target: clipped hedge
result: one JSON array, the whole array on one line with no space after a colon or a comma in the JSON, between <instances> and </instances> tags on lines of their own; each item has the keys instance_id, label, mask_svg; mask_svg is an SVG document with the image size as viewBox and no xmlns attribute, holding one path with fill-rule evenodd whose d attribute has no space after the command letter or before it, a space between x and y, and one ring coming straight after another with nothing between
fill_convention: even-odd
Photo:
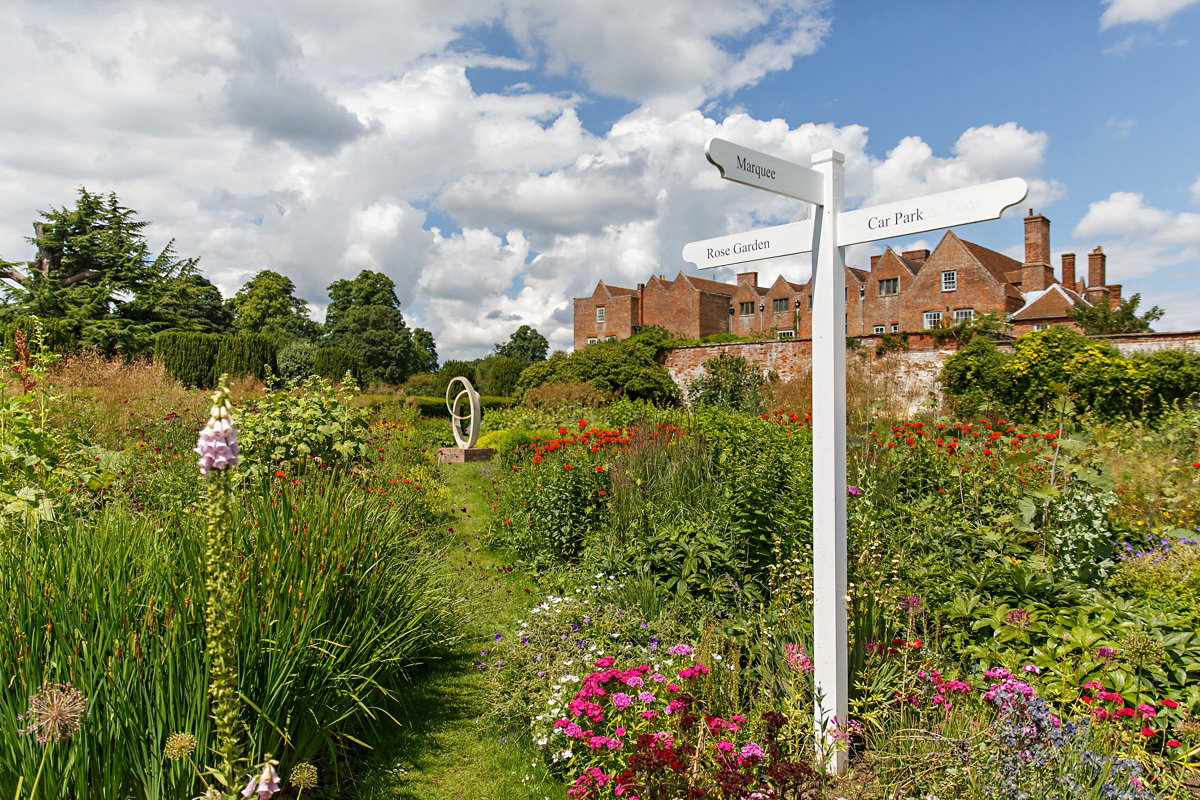
<instances>
[{"instance_id":1,"label":"clipped hedge","mask_svg":"<svg viewBox=\"0 0 1200 800\"><path fill-rule=\"evenodd\" d=\"M446 405L445 397L409 396L405 401L415 407L423 417L432 418L442 418L449 419L449 412ZM484 413L490 409L506 408L513 405L513 399L504 397L480 396L481 409Z\"/></svg>"},{"instance_id":2,"label":"clipped hedge","mask_svg":"<svg viewBox=\"0 0 1200 800\"><path fill-rule=\"evenodd\" d=\"M348 371L354 379L360 386L364 384L364 377L362 363L356 354L346 349L339 347L323 347L317 350L313 363L313 372L320 377L331 382L341 381Z\"/></svg>"},{"instance_id":3,"label":"clipped hedge","mask_svg":"<svg viewBox=\"0 0 1200 800\"><path fill-rule=\"evenodd\" d=\"M3 350L11 359L16 357L15 339L17 330L21 329L31 349L35 346L36 324L40 322L46 346L54 353L65 354L78 347L77 338L66 320L40 318L36 321L31 317L18 317L2 325Z\"/></svg>"},{"instance_id":4,"label":"clipped hedge","mask_svg":"<svg viewBox=\"0 0 1200 800\"><path fill-rule=\"evenodd\" d=\"M271 337L260 334L245 334L229 335L188 332L163 332L156 337L155 360L162 364L169 375L185 385L205 388L214 386L220 375L226 373L234 377L250 374L265 382L269 374L277 374L277 349Z\"/></svg>"}]
</instances>

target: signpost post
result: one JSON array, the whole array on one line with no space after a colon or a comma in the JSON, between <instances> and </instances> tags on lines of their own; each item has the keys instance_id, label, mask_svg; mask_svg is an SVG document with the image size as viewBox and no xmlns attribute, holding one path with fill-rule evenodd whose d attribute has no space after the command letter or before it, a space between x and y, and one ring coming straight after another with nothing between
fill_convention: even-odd
<instances>
[{"instance_id":1,"label":"signpost post","mask_svg":"<svg viewBox=\"0 0 1200 800\"><path fill-rule=\"evenodd\" d=\"M825 754L827 772L844 773L848 754L833 747L833 727L847 721L849 684L848 665L846 510L845 304L843 295L845 246L996 218L1004 209L1023 200L1028 190L1024 179L1014 178L845 213L844 155L831 149L812 155L812 170L714 137L706 145L706 155L726 179L792 197L818 206L813 219L690 243L683 248L683 258L703 269L812 251L813 318L812 360L814 637L815 723L819 754Z\"/></svg>"}]
</instances>

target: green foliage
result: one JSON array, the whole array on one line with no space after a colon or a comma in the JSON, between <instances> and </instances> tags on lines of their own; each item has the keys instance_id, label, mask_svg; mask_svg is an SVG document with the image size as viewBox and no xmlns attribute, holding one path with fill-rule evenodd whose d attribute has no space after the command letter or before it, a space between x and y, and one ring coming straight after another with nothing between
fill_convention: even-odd
<instances>
[{"instance_id":1,"label":"green foliage","mask_svg":"<svg viewBox=\"0 0 1200 800\"><path fill-rule=\"evenodd\" d=\"M237 377L248 374L264 381L278 371L277 350L272 338L259 334L224 335L188 332L164 332L156 338L155 357L170 376L187 386L211 388L222 373Z\"/></svg>"},{"instance_id":2,"label":"green foliage","mask_svg":"<svg viewBox=\"0 0 1200 800\"><path fill-rule=\"evenodd\" d=\"M130 797L187 798L201 791L188 763L165 761L162 747L171 732L190 732L199 742L195 758L203 765L214 742L206 692L202 516L180 507L163 518L140 517L114 506L90 521L74 517L61 528L31 526L0 537L0 596L10 634L0 644L0 668L17 689L0 694L0 792L15 797L18 776L25 776L26 790L44 752L43 796L109 800ZM409 532L434 521L421 507L423 492L407 488L388 503L335 473L295 490L282 480L250 492L235 510L234 570L240 577L236 625L239 689L252 705L243 716L251 751L276 753L284 775L300 760L319 760L337 770L352 742L373 740L415 662L449 640L450 592L438 581L438 558L426 553ZM68 681L88 697L89 718L72 740L46 746L18 733L28 698L44 681Z\"/></svg>"},{"instance_id":3,"label":"green foliage","mask_svg":"<svg viewBox=\"0 0 1200 800\"><path fill-rule=\"evenodd\" d=\"M312 466L357 464L369 456L367 412L350 403L357 391L356 387L344 385L336 390L324 379L314 376L301 383L292 382L265 392L255 404L240 415L237 421L243 453L241 471L253 478L268 477L277 470L302 474Z\"/></svg>"},{"instance_id":4,"label":"green foliage","mask_svg":"<svg viewBox=\"0 0 1200 800\"><path fill-rule=\"evenodd\" d=\"M487 394L497 396L508 396L513 394L520 376L526 365L522 360L503 356L495 359L491 366L488 379L484 384L484 389Z\"/></svg>"},{"instance_id":5,"label":"green foliage","mask_svg":"<svg viewBox=\"0 0 1200 800\"><path fill-rule=\"evenodd\" d=\"M450 382L457 377L464 377L479 391L480 387L476 385L477 375L474 363L455 360L448 360L442 364L438 372L437 394L444 397Z\"/></svg>"},{"instance_id":6,"label":"green foliage","mask_svg":"<svg viewBox=\"0 0 1200 800\"><path fill-rule=\"evenodd\" d=\"M331 302L326 319L329 343L355 353L361 362L362 379L396 385L402 384L412 374L427 366L431 359L431 353L415 343L413 333L406 326L392 280L385 275L364 269L354 280L339 280L328 286ZM432 337L422 336L423 341L427 338L432 347Z\"/></svg>"},{"instance_id":7,"label":"green foliage","mask_svg":"<svg viewBox=\"0 0 1200 800\"><path fill-rule=\"evenodd\" d=\"M600 342L568 355L558 350L547 361L533 364L522 373L517 385L519 391L550 384L563 383L589 384L611 394L627 395L634 399L645 399L658 403L672 404L678 402L681 394L667 371L656 359L656 346L636 336L625 340Z\"/></svg>"},{"instance_id":8,"label":"green foliage","mask_svg":"<svg viewBox=\"0 0 1200 800\"><path fill-rule=\"evenodd\" d=\"M3 325L3 338L2 342L3 352L8 358L16 358L18 354L15 346L18 329L31 341L35 338L35 329L40 326L41 332L40 339L44 347L51 352L60 355L64 355L78 347L79 343L67 322L63 320L18 316Z\"/></svg>"},{"instance_id":9,"label":"green foliage","mask_svg":"<svg viewBox=\"0 0 1200 800\"><path fill-rule=\"evenodd\" d=\"M349 372L359 382L362 377L362 368L360 360L355 353L340 347L321 347L316 350L313 360L312 374L317 376L327 381L337 381Z\"/></svg>"},{"instance_id":10,"label":"green foliage","mask_svg":"<svg viewBox=\"0 0 1200 800\"><path fill-rule=\"evenodd\" d=\"M548 340L535 329L527 325L522 325L511 335L507 343L497 343L494 350L494 354L518 360L524 364L528 364L545 360L549 349Z\"/></svg>"},{"instance_id":11,"label":"green foliage","mask_svg":"<svg viewBox=\"0 0 1200 800\"><path fill-rule=\"evenodd\" d=\"M422 417L438 419L444 418L449 420L449 414L446 404L445 395L440 396L410 396L406 398L406 403L417 409ZM480 396L481 407L485 420L494 410L507 408L513 401L509 398L502 397Z\"/></svg>"},{"instance_id":12,"label":"green foliage","mask_svg":"<svg viewBox=\"0 0 1200 800\"><path fill-rule=\"evenodd\" d=\"M1156 305L1139 316L1137 312L1141 299L1140 294L1135 293L1121 302L1115 310L1111 306L1111 301L1107 296L1096 305L1078 304L1067 309L1067 315L1082 328L1084 333L1090 335L1099 335L1150 332L1152 324L1163 316L1165 312Z\"/></svg>"},{"instance_id":13,"label":"green foliage","mask_svg":"<svg viewBox=\"0 0 1200 800\"><path fill-rule=\"evenodd\" d=\"M321 327L308 317L308 301L294 296L295 286L291 279L271 270L261 270L237 291L234 297L226 301L234 315L234 326L239 332L264 333L291 338L314 340L320 336Z\"/></svg>"},{"instance_id":14,"label":"green foliage","mask_svg":"<svg viewBox=\"0 0 1200 800\"><path fill-rule=\"evenodd\" d=\"M1108 343L1091 339L1065 327L1057 326L1045 331L1029 333L1016 340L1012 354L1004 354L989 341L978 336L946 361L940 378L952 402L961 410L971 411L986 407L1001 409L1022 419L1034 421L1054 412L1058 397L1066 393L1079 408L1107 419L1122 416L1156 419L1178 403L1192 397L1200 386L1200 354L1170 350L1122 356Z\"/></svg>"},{"instance_id":15,"label":"green foliage","mask_svg":"<svg viewBox=\"0 0 1200 800\"><path fill-rule=\"evenodd\" d=\"M279 369L279 377L285 381L294 380L302 380L315 373L315 358L319 347L313 343L301 340L295 340L283 345L279 350L277 361Z\"/></svg>"},{"instance_id":16,"label":"green foliage","mask_svg":"<svg viewBox=\"0 0 1200 800\"><path fill-rule=\"evenodd\" d=\"M418 372L436 372L438 368L438 356L433 335L428 331L422 328L415 328L412 334L414 349L413 367Z\"/></svg>"},{"instance_id":17,"label":"green foliage","mask_svg":"<svg viewBox=\"0 0 1200 800\"><path fill-rule=\"evenodd\" d=\"M127 357L152 350L156 333L172 328L203 329L216 289L197 274L197 259L177 259L170 242L155 257L150 251L142 230L150 223L137 219L137 212L121 205L115 194L93 194L80 186L75 207L39 212L44 221L36 226L37 235L29 241L38 248L35 260L25 265L4 267L3 273L17 285L4 287L16 300L16 313L63 321L78 344L99 346L106 354L121 353Z\"/></svg>"},{"instance_id":18,"label":"green foliage","mask_svg":"<svg viewBox=\"0 0 1200 800\"><path fill-rule=\"evenodd\" d=\"M758 412L762 403L760 393L766 381L761 372L742 357L723 352L714 358L703 363L704 374L688 384L688 397L691 402L735 411Z\"/></svg>"},{"instance_id":19,"label":"green foliage","mask_svg":"<svg viewBox=\"0 0 1200 800\"><path fill-rule=\"evenodd\" d=\"M421 372L413 375L403 384L402 391L405 396L435 396L437 388L437 374L428 372Z\"/></svg>"}]
</instances>

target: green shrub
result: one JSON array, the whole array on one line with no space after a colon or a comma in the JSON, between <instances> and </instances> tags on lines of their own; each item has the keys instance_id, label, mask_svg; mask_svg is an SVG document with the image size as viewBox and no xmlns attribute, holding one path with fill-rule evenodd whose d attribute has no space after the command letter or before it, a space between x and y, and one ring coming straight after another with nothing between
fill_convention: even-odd
<instances>
[{"instance_id":1,"label":"green shrub","mask_svg":"<svg viewBox=\"0 0 1200 800\"><path fill-rule=\"evenodd\" d=\"M476 371L474 365L470 362L450 360L444 362L439 369L437 375L437 394L444 397L450 382L457 377L464 377L471 383L478 393L480 387L476 385Z\"/></svg>"},{"instance_id":2,"label":"green shrub","mask_svg":"<svg viewBox=\"0 0 1200 800\"><path fill-rule=\"evenodd\" d=\"M497 430L483 435L478 439L477 447L488 448L503 452L512 451L520 447L533 444L538 438L545 439L553 438L553 434L548 431L536 431L518 428L513 430Z\"/></svg>"},{"instance_id":3,"label":"green shrub","mask_svg":"<svg viewBox=\"0 0 1200 800\"><path fill-rule=\"evenodd\" d=\"M515 358L499 357L492 363L488 378L483 388L487 394L495 396L508 396L513 394L520 376L526 365L523 361Z\"/></svg>"},{"instance_id":4,"label":"green shrub","mask_svg":"<svg viewBox=\"0 0 1200 800\"><path fill-rule=\"evenodd\" d=\"M316 351L313 364L313 373L327 381L340 381L347 373L351 374L356 382L362 385L364 376L360 360L354 353L339 347L322 347Z\"/></svg>"},{"instance_id":5,"label":"green shrub","mask_svg":"<svg viewBox=\"0 0 1200 800\"><path fill-rule=\"evenodd\" d=\"M440 397L427 397L413 396L406 398L405 402L417 409L422 417L429 418L442 418L449 419L449 413L444 396ZM489 412L509 407L513 402L512 398L500 397L480 396L480 403L484 419L488 418Z\"/></svg>"},{"instance_id":6,"label":"green shrub","mask_svg":"<svg viewBox=\"0 0 1200 800\"><path fill-rule=\"evenodd\" d=\"M40 324L45 347L55 354L63 355L77 348L79 343L68 321L59 319L47 318L17 317L0 327L3 332L2 345L4 354L10 358L16 358L15 338L16 332L19 328L28 341L32 341L35 336L35 331Z\"/></svg>"},{"instance_id":7,"label":"green shrub","mask_svg":"<svg viewBox=\"0 0 1200 800\"><path fill-rule=\"evenodd\" d=\"M759 412L761 403L760 392L766 381L761 372L742 357L723 352L703 364L704 374L691 382L688 387L688 397L691 402L736 411Z\"/></svg>"},{"instance_id":8,"label":"green shrub","mask_svg":"<svg viewBox=\"0 0 1200 800\"><path fill-rule=\"evenodd\" d=\"M406 396L434 396L436 393L438 377L436 373L424 372L420 372L410 377L402 386L402 393Z\"/></svg>"},{"instance_id":9,"label":"green shrub","mask_svg":"<svg viewBox=\"0 0 1200 800\"><path fill-rule=\"evenodd\" d=\"M302 383L293 383L264 392L257 402L238 417L238 425L243 452L242 470L256 478L268 477L279 468L290 473L303 473L313 464L354 464L366 458L368 451L367 441L368 412L350 402L353 395L345 389L336 390L325 380L315 376Z\"/></svg>"},{"instance_id":10,"label":"green shrub","mask_svg":"<svg viewBox=\"0 0 1200 800\"><path fill-rule=\"evenodd\" d=\"M657 348L634 337L626 340L597 342L569 355L559 350L546 361L533 364L522 373L517 388L525 391L546 385L563 383L588 384L612 396L627 395L633 399L644 399L663 404L676 404L681 396L679 390L664 367L657 362Z\"/></svg>"},{"instance_id":11,"label":"green shrub","mask_svg":"<svg viewBox=\"0 0 1200 800\"><path fill-rule=\"evenodd\" d=\"M315 357L318 349L315 344L302 340L293 340L280 348L278 354L278 376L285 381L294 380L302 380L314 374Z\"/></svg>"}]
</instances>

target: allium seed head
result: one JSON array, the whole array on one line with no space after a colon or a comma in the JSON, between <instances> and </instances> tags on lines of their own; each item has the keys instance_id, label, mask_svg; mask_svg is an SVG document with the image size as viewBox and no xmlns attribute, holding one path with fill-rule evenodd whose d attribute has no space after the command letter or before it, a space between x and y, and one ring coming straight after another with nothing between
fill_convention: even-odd
<instances>
[{"instance_id":1,"label":"allium seed head","mask_svg":"<svg viewBox=\"0 0 1200 800\"><path fill-rule=\"evenodd\" d=\"M318 782L318 776L317 769L310 762L300 762L293 767L289 776L289 780L292 786L301 789L311 789L316 787Z\"/></svg>"},{"instance_id":2,"label":"allium seed head","mask_svg":"<svg viewBox=\"0 0 1200 800\"><path fill-rule=\"evenodd\" d=\"M164 749L164 755L168 760L176 761L189 756L194 752L197 744L194 736L189 733L177 733L169 734Z\"/></svg>"},{"instance_id":3,"label":"allium seed head","mask_svg":"<svg viewBox=\"0 0 1200 800\"><path fill-rule=\"evenodd\" d=\"M31 696L29 710L17 718L30 724L18 732L22 735L33 735L39 743L51 743L72 737L80 728L87 717L87 697L69 684L52 684L46 683L35 695Z\"/></svg>"}]
</instances>

